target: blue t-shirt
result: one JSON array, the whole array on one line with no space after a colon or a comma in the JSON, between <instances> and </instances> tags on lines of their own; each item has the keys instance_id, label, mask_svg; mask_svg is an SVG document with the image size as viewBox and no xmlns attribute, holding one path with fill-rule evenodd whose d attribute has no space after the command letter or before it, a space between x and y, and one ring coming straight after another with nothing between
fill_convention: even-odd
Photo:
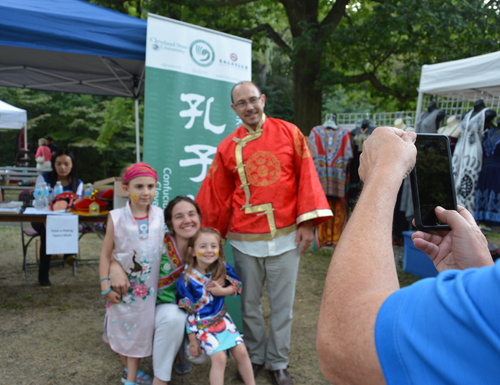
<instances>
[{"instance_id":1,"label":"blue t-shirt","mask_svg":"<svg viewBox=\"0 0 500 385\"><path fill-rule=\"evenodd\" d=\"M446 271L433 278L427 278L394 293L387 298L378 313L375 328L375 342L379 360L388 385L424 384L500 384L500 262L494 266L461 271L455 270Z\"/></svg>"}]
</instances>

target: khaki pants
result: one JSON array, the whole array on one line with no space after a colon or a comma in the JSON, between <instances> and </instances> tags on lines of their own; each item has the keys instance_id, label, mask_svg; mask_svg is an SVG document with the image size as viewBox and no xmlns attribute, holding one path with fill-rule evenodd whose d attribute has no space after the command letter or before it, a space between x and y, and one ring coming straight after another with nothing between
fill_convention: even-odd
<instances>
[{"instance_id":1,"label":"khaki pants","mask_svg":"<svg viewBox=\"0 0 500 385\"><path fill-rule=\"evenodd\" d=\"M244 340L250 355L251 363L260 364L266 363L270 370L286 369L289 363L288 356L290 348L291 332L293 317L293 307L296 283L300 258L299 247L277 256L267 257L255 257L242 253L233 247L233 251L236 272L242 281L243 288L241 296ZM264 284L266 284L266 290L271 310L269 334L266 338L266 331L261 307Z\"/></svg>"}]
</instances>

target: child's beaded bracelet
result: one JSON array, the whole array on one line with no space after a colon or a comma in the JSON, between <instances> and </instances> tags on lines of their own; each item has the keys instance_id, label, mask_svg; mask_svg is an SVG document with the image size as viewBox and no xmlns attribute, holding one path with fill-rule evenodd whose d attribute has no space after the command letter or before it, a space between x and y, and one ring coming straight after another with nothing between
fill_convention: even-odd
<instances>
[{"instance_id":1,"label":"child's beaded bracelet","mask_svg":"<svg viewBox=\"0 0 500 385\"><path fill-rule=\"evenodd\" d=\"M107 291L103 292L101 292L101 295L105 295L104 296L108 294L112 291L112 290L111 286Z\"/></svg>"},{"instance_id":2,"label":"child's beaded bracelet","mask_svg":"<svg viewBox=\"0 0 500 385\"><path fill-rule=\"evenodd\" d=\"M101 295L105 295L104 296L108 294L112 291L111 284L109 288L107 291L103 292L101 290ZM110 280L110 278L108 277L103 277L105 278L101 278L100 281L101 282L105 280Z\"/></svg>"}]
</instances>

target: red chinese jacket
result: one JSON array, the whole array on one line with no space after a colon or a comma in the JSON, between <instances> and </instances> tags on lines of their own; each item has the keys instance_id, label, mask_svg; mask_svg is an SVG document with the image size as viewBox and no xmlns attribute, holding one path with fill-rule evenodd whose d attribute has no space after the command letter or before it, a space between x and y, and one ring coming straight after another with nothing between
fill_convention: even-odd
<instances>
[{"instance_id":1,"label":"red chinese jacket","mask_svg":"<svg viewBox=\"0 0 500 385\"><path fill-rule=\"evenodd\" d=\"M220 143L211 166L196 198L203 216L203 227L212 227L218 230L224 238L245 241L254 241L269 240L295 231L300 223L312 219L315 227L333 216L322 188L304 136L296 126L279 119L267 118L264 114L262 120L255 131L242 125Z\"/></svg>"}]
</instances>

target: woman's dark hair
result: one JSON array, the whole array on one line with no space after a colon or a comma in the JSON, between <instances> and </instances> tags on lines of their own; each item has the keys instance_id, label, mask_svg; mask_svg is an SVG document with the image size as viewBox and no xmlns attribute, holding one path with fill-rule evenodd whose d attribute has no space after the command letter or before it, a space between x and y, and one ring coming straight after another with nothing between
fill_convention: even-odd
<instances>
[{"instance_id":1,"label":"woman's dark hair","mask_svg":"<svg viewBox=\"0 0 500 385\"><path fill-rule=\"evenodd\" d=\"M172 213L173 209L179 202L184 201L185 201L192 204L195 208L198 214L200 219L200 224L202 221L202 216L201 211L197 203L192 199L186 196L177 196L172 200L170 201L164 211L164 216L166 225L168 226L169 230L175 233L173 229L172 222Z\"/></svg>"},{"instance_id":2,"label":"woman's dark hair","mask_svg":"<svg viewBox=\"0 0 500 385\"><path fill-rule=\"evenodd\" d=\"M197 260L194 254L194 248L197 240L201 235L205 234L209 234L214 235L217 239L219 246L219 252L217 260L212 263L209 267L209 272L212 272L212 280L215 281L225 278L226 274L226 259L225 255L224 250L219 232L211 228L204 228L197 231L194 236L189 239L187 247L186 270L184 274L184 278L187 286L190 281L190 275L192 271L197 265Z\"/></svg>"},{"instance_id":3,"label":"woman's dark hair","mask_svg":"<svg viewBox=\"0 0 500 385\"><path fill-rule=\"evenodd\" d=\"M48 180L52 187L54 187L57 181L57 173L55 167L55 162L58 157L64 155L69 156L72 162L72 167L71 171L69 175L71 179L71 188L74 193L76 193L79 184L79 180L77 174L74 155L69 149L59 149L51 160L52 166L52 171L49 173Z\"/></svg>"}]
</instances>

